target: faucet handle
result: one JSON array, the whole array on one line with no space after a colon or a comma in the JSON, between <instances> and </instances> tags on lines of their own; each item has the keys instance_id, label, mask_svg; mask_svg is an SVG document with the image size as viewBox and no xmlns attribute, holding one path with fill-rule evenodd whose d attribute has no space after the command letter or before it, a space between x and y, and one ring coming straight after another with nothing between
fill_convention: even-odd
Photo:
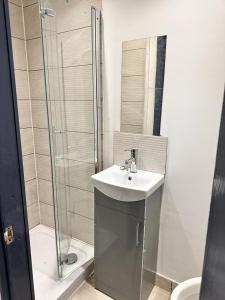
<instances>
[{"instance_id":1,"label":"faucet handle","mask_svg":"<svg viewBox=\"0 0 225 300\"><path fill-rule=\"evenodd\" d=\"M132 158L137 159L138 153L138 149L136 148L133 148L129 149L125 149L125 151L130 151L131 155Z\"/></svg>"}]
</instances>

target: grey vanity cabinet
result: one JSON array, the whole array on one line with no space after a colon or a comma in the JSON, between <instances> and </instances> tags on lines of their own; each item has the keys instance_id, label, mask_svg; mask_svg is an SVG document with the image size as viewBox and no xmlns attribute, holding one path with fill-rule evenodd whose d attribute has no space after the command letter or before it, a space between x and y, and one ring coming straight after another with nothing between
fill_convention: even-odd
<instances>
[{"instance_id":1,"label":"grey vanity cabinet","mask_svg":"<svg viewBox=\"0 0 225 300\"><path fill-rule=\"evenodd\" d=\"M112 199L103 194L95 188L95 287L111 297L118 300L136 300L140 299L142 275L143 247L144 228L145 208L145 200L134 202L123 202Z\"/></svg>"}]
</instances>

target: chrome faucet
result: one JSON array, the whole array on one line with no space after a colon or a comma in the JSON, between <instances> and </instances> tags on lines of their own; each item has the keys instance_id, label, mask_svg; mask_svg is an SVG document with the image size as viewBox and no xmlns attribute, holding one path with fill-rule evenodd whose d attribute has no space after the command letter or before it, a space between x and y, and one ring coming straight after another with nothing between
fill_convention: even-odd
<instances>
[{"instance_id":1,"label":"chrome faucet","mask_svg":"<svg viewBox=\"0 0 225 300\"><path fill-rule=\"evenodd\" d=\"M125 161L124 165L119 169L123 170L126 170L131 172L132 173L137 173L137 169L138 153L138 149L128 149L124 151L130 151L130 158L126 160Z\"/></svg>"}]
</instances>

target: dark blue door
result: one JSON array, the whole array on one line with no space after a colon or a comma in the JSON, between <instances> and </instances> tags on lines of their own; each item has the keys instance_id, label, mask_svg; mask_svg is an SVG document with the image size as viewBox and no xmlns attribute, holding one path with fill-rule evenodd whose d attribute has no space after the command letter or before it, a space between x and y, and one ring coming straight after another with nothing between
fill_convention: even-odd
<instances>
[{"instance_id":1,"label":"dark blue door","mask_svg":"<svg viewBox=\"0 0 225 300\"><path fill-rule=\"evenodd\" d=\"M0 3L0 291L2 300L27 300L34 299L32 272L29 238L29 233L27 221L25 193L19 131L18 118L12 56L9 21L8 4L8 0L1 0Z\"/></svg>"}]
</instances>

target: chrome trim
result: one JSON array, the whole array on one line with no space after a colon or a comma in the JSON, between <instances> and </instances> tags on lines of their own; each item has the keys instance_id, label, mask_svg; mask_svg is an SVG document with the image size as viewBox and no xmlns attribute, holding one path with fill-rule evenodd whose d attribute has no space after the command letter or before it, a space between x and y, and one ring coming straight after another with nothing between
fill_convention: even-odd
<instances>
[{"instance_id":1,"label":"chrome trim","mask_svg":"<svg viewBox=\"0 0 225 300\"><path fill-rule=\"evenodd\" d=\"M94 150L95 173L101 171L103 167L102 160L102 74L101 61L102 47L101 24L101 12L92 6L91 11L92 35L92 66L93 88L93 106L94 128L94 143L95 141Z\"/></svg>"}]
</instances>

